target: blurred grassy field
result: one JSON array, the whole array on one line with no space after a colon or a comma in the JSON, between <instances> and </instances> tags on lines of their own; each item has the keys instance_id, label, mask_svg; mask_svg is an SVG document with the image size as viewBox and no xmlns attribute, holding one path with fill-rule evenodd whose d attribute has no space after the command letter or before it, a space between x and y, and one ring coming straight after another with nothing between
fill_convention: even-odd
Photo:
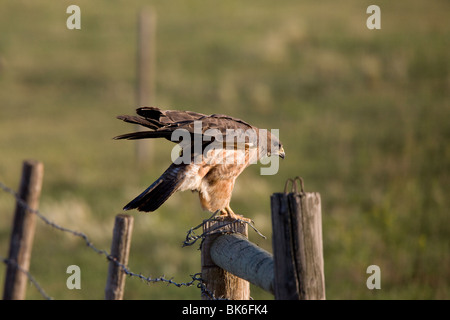
<instances>
[{"instance_id":1,"label":"blurred grassy field","mask_svg":"<svg viewBox=\"0 0 450 320\"><path fill-rule=\"evenodd\" d=\"M77 1L82 13L82 30L67 30L66 25L68 1L3 1L0 13L0 182L17 189L23 159L33 158L44 162L46 171L40 210L56 223L87 233L97 247L109 250L114 218L124 204L138 194L163 172L170 162L171 145L163 140L153 144L152 160L144 170L135 167L133 142L112 140L112 136L131 131L131 127L116 120L115 115L133 112L135 107L137 14L142 6L151 5L157 12L157 67L155 105L166 108L230 114L263 128L278 128L287 154L276 176L260 176L258 166L249 167L237 181L232 202L234 210L250 217L269 239L265 240L250 232L251 241L271 251L270 194L282 191L287 178L299 175L304 178L307 191L320 191L322 199L326 290L328 299L450 299L450 143L450 30L448 1L380 2L382 30L366 29L368 1L274 1L151 1L115 2L99 1ZM180 248L187 230L208 216L200 208L196 195L181 193L175 195L154 214L133 213L135 224L129 266L135 272L154 277L164 275L178 282L191 280L189 275L200 271L200 254L196 247ZM107 270L107 261L85 247L82 241L38 222L30 271L48 294L57 299L102 299ZM197 299L201 295L197 288L178 288L161 284L147 285L136 279L128 278L125 299ZM14 199L0 190L0 256L7 256ZM66 289L66 267L73 264L81 267L82 290ZM366 268L373 263L381 267L381 290L368 291ZM272 299L270 295L252 286L252 296L256 299ZM27 298L42 299L36 289L30 286ZM0 285L3 289L5 266L0 264Z\"/></svg>"}]
</instances>

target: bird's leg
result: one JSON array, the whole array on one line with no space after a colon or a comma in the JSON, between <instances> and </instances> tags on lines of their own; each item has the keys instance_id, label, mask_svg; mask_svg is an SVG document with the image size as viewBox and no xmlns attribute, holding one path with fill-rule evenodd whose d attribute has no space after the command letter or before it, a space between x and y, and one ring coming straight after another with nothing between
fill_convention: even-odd
<instances>
[{"instance_id":1,"label":"bird's leg","mask_svg":"<svg viewBox=\"0 0 450 320\"><path fill-rule=\"evenodd\" d=\"M228 206L220 210L220 214L223 216L227 215L228 216L232 219L236 221L236 220L240 220L240 221L248 224L252 228L262 237L265 239L267 238L259 231L259 230L255 228L253 220L246 218L240 215L234 213L230 207L228 204Z\"/></svg>"},{"instance_id":2,"label":"bird's leg","mask_svg":"<svg viewBox=\"0 0 450 320\"><path fill-rule=\"evenodd\" d=\"M252 220L244 217L235 213L234 212L229 205L223 209L222 210L221 212L229 216L231 219L236 220L242 220L245 222L252 222Z\"/></svg>"}]
</instances>

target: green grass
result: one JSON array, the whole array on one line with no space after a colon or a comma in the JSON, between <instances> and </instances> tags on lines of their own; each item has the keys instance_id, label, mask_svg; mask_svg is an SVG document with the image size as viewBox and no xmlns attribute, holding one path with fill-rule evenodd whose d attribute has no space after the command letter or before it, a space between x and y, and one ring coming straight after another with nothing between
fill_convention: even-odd
<instances>
[{"instance_id":1,"label":"green grass","mask_svg":"<svg viewBox=\"0 0 450 320\"><path fill-rule=\"evenodd\" d=\"M136 105L135 93L136 19L139 8L150 4L157 12L157 64L155 105L166 108L230 114L263 128L278 128L287 154L276 176L260 176L258 166L250 167L237 181L232 203L234 210L249 216L269 239L265 240L250 232L251 240L271 252L270 194L281 191L287 178L299 175L304 178L307 191L321 192L322 204L326 290L328 299L441 299L450 297L450 217L448 213L450 176L450 71L448 1L434 1L432 5L420 1L381 3L382 30L372 31L366 28L366 9L370 2L348 1L344 4L331 1L285 1L281 4L270 1L170 1L136 1L122 4L105 1L78 1L82 14L82 30L74 31L65 28L67 2L10 1L3 4L0 16L0 181L14 188L18 185L22 160L32 158L45 162L45 177L40 209L56 223L87 233L97 247L109 250L114 218L124 205L157 178L169 164L171 145L163 140L152 143L152 159L146 168L136 168L134 160L134 143L127 141L113 141L112 137L133 129L115 119L116 115L133 112ZM130 213L136 218L129 266L135 272L154 277L163 275L178 282L189 281L190 275L200 271L200 252L194 248L180 248L187 231L208 215L200 209L196 195L185 193L175 195L157 212L149 214ZM107 269L106 259L87 249L82 241L38 222L30 271L47 293L57 299L102 299ZM128 278L125 299L198 299L200 294L197 288L178 288L161 284L147 285L136 279ZM0 256L7 255L14 199L0 191ZM66 288L66 267L73 264L80 265L82 274L82 289L74 292ZM371 291L366 288L366 268L373 263L381 267L381 290ZM271 299L270 295L252 287L254 299ZM27 299L41 299L39 293L30 286ZM5 265L0 265L0 286L4 280Z\"/></svg>"}]
</instances>

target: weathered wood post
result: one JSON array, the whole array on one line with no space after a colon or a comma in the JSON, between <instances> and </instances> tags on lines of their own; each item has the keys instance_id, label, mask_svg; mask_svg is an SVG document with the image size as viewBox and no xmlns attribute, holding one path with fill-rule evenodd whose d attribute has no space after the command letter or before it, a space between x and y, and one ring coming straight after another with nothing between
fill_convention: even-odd
<instances>
[{"instance_id":1,"label":"weathered wood post","mask_svg":"<svg viewBox=\"0 0 450 320\"><path fill-rule=\"evenodd\" d=\"M273 294L274 270L273 255L252 243L245 237L239 234L226 234L218 237L211 245L210 254L213 261L216 265L238 277L246 280Z\"/></svg>"},{"instance_id":2,"label":"weathered wood post","mask_svg":"<svg viewBox=\"0 0 450 320\"><path fill-rule=\"evenodd\" d=\"M280 300L309 299L325 299L325 288L322 233L321 202L320 193L302 193L294 192L288 193L276 193L272 195L271 201L273 232L273 242L275 277L275 298Z\"/></svg>"},{"instance_id":3,"label":"weathered wood post","mask_svg":"<svg viewBox=\"0 0 450 320\"><path fill-rule=\"evenodd\" d=\"M9 256L8 260L12 262L8 264L5 278L3 300L24 300L26 295L27 275L22 271L28 271L29 269L36 222L36 215L28 209L25 205L34 210L38 210L39 198L41 193L44 170L43 163L32 160L28 160L23 163L22 174L18 196L23 202L17 200L10 241Z\"/></svg>"},{"instance_id":4,"label":"weathered wood post","mask_svg":"<svg viewBox=\"0 0 450 320\"><path fill-rule=\"evenodd\" d=\"M206 220L203 226L203 233L208 234L203 241L201 251L201 276L206 286L206 289L214 295L214 298L222 298L232 300L246 300L250 299L250 286L249 282L238 277L216 265L213 260L210 253L211 247L216 239L226 233L240 234L246 238L248 237L248 228L247 224L231 219L226 216L220 216L213 220ZM207 300L212 298L203 294L202 299Z\"/></svg>"},{"instance_id":5,"label":"weathered wood post","mask_svg":"<svg viewBox=\"0 0 450 320\"><path fill-rule=\"evenodd\" d=\"M110 254L116 261L122 265L127 266L131 242L131 239L133 227L133 217L125 214L118 214L116 217L113 233L113 237ZM126 275L122 267L113 261L109 262L107 283L105 289L105 300L122 300L124 292L125 282Z\"/></svg>"},{"instance_id":6,"label":"weathered wood post","mask_svg":"<svg viewBox=\"0 0 450 320\"><path fill-rule=\"evenodd\" d=\"M137 61L137 81L136 98L138 106L150 106L154 100L155 92L155 81L156 51L155 47L156 23L156 14L154 10L149 8L145 8L140 11L138 19L138 38ZM150 155L150 147L151 141L147 139L136 140L136 160L139 167L148 163ZM138 130L142 129L139 125Z\"/></svg>"}]
</instances>

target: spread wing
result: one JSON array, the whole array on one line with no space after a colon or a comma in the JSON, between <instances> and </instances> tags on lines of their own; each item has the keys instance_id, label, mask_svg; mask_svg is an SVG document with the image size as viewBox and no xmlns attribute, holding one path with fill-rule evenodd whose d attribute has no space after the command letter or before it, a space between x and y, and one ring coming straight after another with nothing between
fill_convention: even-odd
<instances>
[{"instance_id":1,"label":"spread wing","mask_svg":"<svg viewBox=\"0 0 450 320\"><path fill-rule=\"evenodd\" d=\"M245 132L257 132L258 129L252 126L243 120L220 114L207 115L190 111L162 110L155 107L141 107L136 110L137 116L124 115L116 117L126 122L141 125L151 130L147 131L141 131L129 133L117 136L113 139L126 139L130 140L150 138L163 138L175 142L180 142L180 137L176 137L172 135L176 130L185 130L190 133L193 138L196 135L201 135L202 141L216 141L219 136L223 142L233 142L227 140L227 133L234 132L245 134Z\"/></svg>"}]
</instances>

